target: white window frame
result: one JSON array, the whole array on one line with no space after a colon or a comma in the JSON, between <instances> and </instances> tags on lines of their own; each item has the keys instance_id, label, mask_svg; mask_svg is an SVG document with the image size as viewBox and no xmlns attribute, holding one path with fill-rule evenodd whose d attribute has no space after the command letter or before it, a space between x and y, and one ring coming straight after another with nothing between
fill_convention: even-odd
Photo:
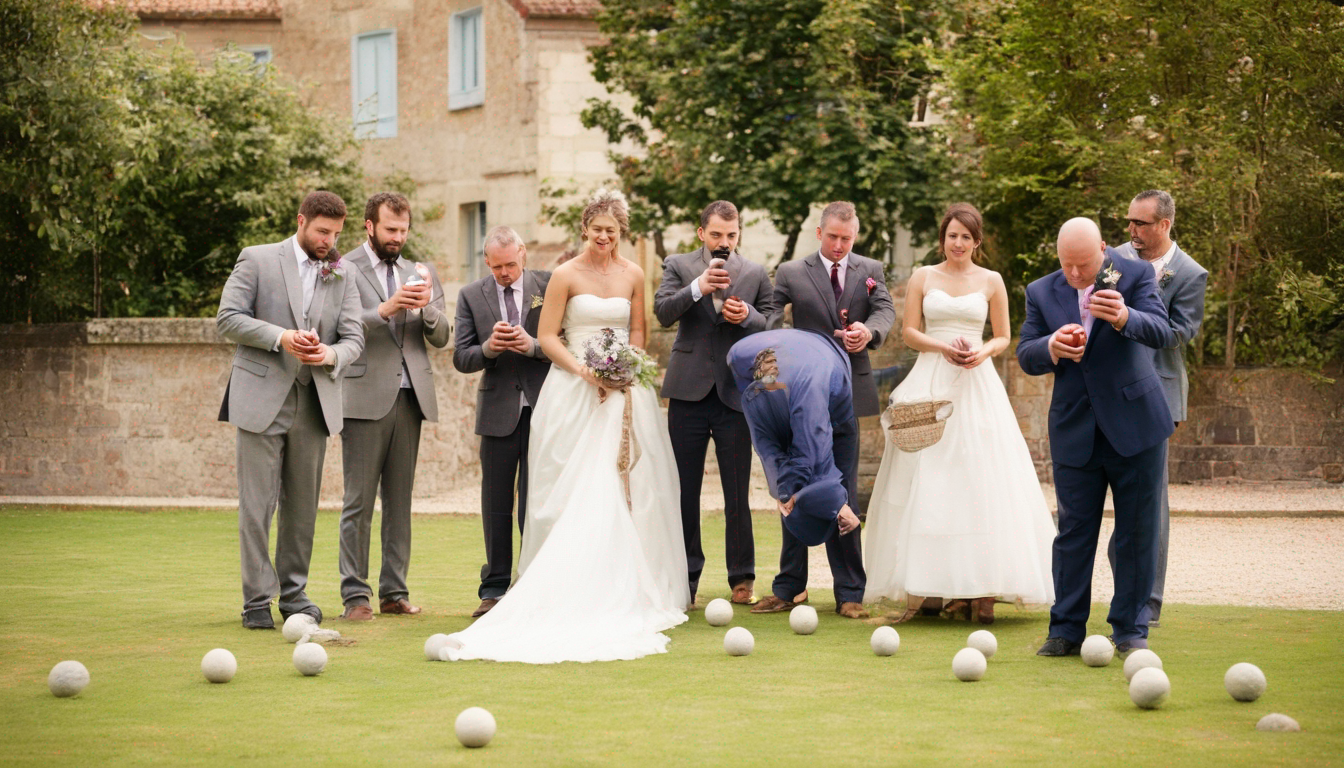
<instances>
[{"instance_id":1,"label":"white window frame","mask_svg":"<svg viewBox=\"0 0 1344 768\"><path fill-rule=\"evenodd\" d=\"M483 5L472 9L452 14L450 18L449 43L449 110L457 110L479 106L484 103L486 77L485 60L486 32L484 24ZM467 52L463 50L464 30L466 23L474 17L479 33L475 42L474 61L475 70L478 74L478 80L475 86L469 88L459 84L464 75L463 69Z\"/></svg>"},{"instance_id":2,"label":"white window frame","mask_svg":"<svg viewBox=\"0 0 1344 768\"><path fill-rule=\"evenodd\" d=\"M350 90L352 98L352 119L356 139L396 138L398 131L397 95L397 62L398 54L396 29L379 29L356 34L351 39L351 77ZM359 46L362 39L386 36L390 38L392 53L390 63L390 80L393 86L389 95L374 91L380 103L385 97L388 101L388 111L391 115L390 123L382 119L376 107L373 119L360 124L359 71L360 59Z\"/></svg>"},{"instance_id":3,"label":"white window frame","mask_svg":"<svg viewBox=\"0 0 1344 768\"><path fill-rule=\"evenodd\" d=\"M484 261L483 246L488 229L488 208L485 201L470 202L459 206L459 219L463 230L461 240L464 255L465 277L467 282L473 282L484 277L487 271Z\"/></svg>"}]
</instances>

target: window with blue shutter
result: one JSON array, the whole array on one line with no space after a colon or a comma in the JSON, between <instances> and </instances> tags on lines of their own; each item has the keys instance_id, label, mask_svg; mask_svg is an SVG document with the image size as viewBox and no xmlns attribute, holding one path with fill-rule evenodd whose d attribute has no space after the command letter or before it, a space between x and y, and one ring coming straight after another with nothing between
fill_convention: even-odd
<instances>
[{"instance_id":1,"label":"window with blue shutter","mask_svg":"<svg viewBox=\"0 0 1344 768\"><path fill-rule=\"evenodd\" d=\"M453 110L482 105L484 100L485 75L484 36L482 7L451 15L450 24L449 51L449 109Z\"/></svg>"},{"instance_id":2,"label":"window with blue shutter","mask_svg":"<svg viewBox=\"0 0 1344 768\"><path fill-rule=\"evenodd\" d=\"M352 72L351 85L355 134L356 138L388 138L397 136L397 105L396 38L394 29L356 35L352 40Z\"/></svg>"}]
</instances>

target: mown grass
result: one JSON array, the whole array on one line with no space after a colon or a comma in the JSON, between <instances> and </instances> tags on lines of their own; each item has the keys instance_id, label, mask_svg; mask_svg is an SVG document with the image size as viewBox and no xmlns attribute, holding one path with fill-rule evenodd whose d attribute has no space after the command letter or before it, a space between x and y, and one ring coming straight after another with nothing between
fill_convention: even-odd
<instances>
[{"instance_id":1,"label":"mown grass","mask_svg":"<svg viewBox=\"0 0 1344 768\"><path fill-rule=\"evenodd\" d=\"M1118 660L1104 670L1033 655L1047 630L1046 614L1002 608L993 630L1001 644L984 680L970 684L955 681L949 663L973 626L934 619L902 626L899 654L878 659L867 648L872 626L834 616L829 594L813 594L821 627L809 638L790 633L785 615L736 617L756 636L756 651L744 659L723 654L722 634L699 614L671 632L670 653L631 662L536 667L493 663L427 663L421 645L434 632L453 632L469 624L482 553L479 518L417 517L410 587L426 614L351 626L328 620L356 644L329 648L330 662L322 676L304 679L290 665L291 648L277 632L250 632L240 628L235 515L210 510L123 511L0 507L0 577L12 599L0 622L0 758L5 765L457 765L1028 765L1339 765L1344 747L1344 613L1169 605L1153 640L1174 685L1168 706L1143 712L1130 703ZM335 513L320 515L310 594L331 618L339 613ZM473 704L489 708L500 726L494 742L484 750L465 750L452 736L455 714ZM1236 703L1222 689L1223 672L1236 661L1253 661L1266 672L1270 689L1258 703ZM57 700L45 689L48 669L62 659L80 659L92 672L92 685L78 698ZM200 657L213 647L228 647L239 660L239 675L228 685L210 685L199 674ZM778 523L763 515L756 520L760 593L764 593L778 549ZM725 596L720 522L705 524L711 563L702 588L707 597ZM1258 733L1252 726L1271 710L1291 714L1304 726L1300 734ZM1105 634L1104 606L1097 606L1092 629Z\"/></svg>"}]
</instances>

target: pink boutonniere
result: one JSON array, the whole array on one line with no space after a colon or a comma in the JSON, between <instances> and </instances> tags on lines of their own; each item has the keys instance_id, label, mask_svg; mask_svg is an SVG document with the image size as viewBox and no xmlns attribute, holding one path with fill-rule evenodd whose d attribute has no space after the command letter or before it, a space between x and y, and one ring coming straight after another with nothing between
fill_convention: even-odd
<instances>
[{"instance_id":1,"label":"pink boutonniere","mask_svg":"<svg viewBox=\"0 0 1344 768\"><path fill-rule=\"evenodd\" d=\"M865 284L868 293L870 296L878 283L872 278L870 277L866 279Z\"/></svg>"},{"instance_id":2,"label":"pink boutonniere","mask_svg":"<svg viewBox=\"0 0 1344 768\"><path fill-rule=\"evenodd\" d=\"M342 264L340 257L330 261L324 261L319 272L319 277L324 283L328 283L335 279L343 279Z\"/></svg>"}]
</instances>

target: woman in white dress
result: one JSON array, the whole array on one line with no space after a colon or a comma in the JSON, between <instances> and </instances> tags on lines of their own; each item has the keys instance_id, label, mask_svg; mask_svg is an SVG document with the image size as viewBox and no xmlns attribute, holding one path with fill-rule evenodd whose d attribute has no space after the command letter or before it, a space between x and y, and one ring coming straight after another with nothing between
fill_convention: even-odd
<instances>
[{"instance_id":1,"label":"woman in white dress","mask_svg":"<svg viewBox=\"0 0 1344 768\"><path fill-rule=\"evenodd\" d=\"M486 659L534 663L631 659L665 651L669 639L660 632L683 622L690 598L679 508L679 482L667 427L654 390L636 385L625 391L603 392L592 372L581 363L587 342L609 328L635 348L645 346L644 274L638 265L619 255L620 240L628 234L628 207L619 192L600 191L582 213L584 251L553 272L542 307L537 338L553 365L541 390L531 423L527 528L523 535L516 583L494 608L466 630L450 636L447 651L452 659ZM624 426L626 398L631 398L632 467L629 472L630 505L618 464Z\"/></svg>"},{"instance_id":2,"label":"woman in white dress","mask_svg":"<svg viewBox=\"0 0 1344 768\"><path fill-rule=\"evenodd\" d=\"M983 363L1009 347L1008 296L1001 275L973 263L983 239L980 213L965 203L950 206L940 225L939 246L945 261L916 270L908 282L902 335L906 344L920 353L910 373L891 395L891 404L928 399L947 399L954 405L940 442L911 454L887 444L869 505L863 544L867 577L865 603L906 600L906 610L895 621L904 622L919 614L922 605L942 598L945 613L970 613L981 623L992 623L995 600L1047 605L1054 601L1051 560L1055 527L1037 479L1035 468L1004 387L994 367ZM993 339L982 342L987 315L992 323Z\"/></svg>"}]
</instances>

